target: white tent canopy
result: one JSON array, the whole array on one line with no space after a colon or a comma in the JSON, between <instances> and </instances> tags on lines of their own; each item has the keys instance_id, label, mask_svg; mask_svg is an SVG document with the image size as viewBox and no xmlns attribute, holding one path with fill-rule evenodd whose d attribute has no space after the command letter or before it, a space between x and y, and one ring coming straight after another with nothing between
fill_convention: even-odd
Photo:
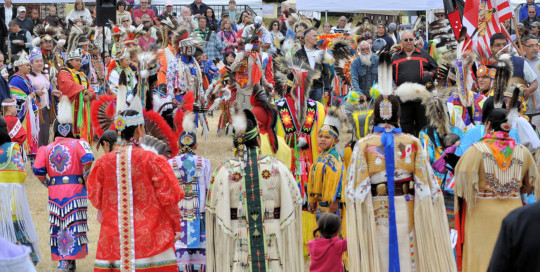
<instances>
[{"instance_id":1,"label":"white tent canopy","mask_svg":"<svg viewBox=\"0 0 540 272\"><path fill-rule=\"evenodd\" d=\"M296 0L296 6L297 10L307 11L334 12L344 12L359 13L371 11L390 10L406 11L407 10L421 10L440 9L444 8L442 0L383 0L377 1L369 0L347 1L323 0Z\"/></svg>"}]
</instances>

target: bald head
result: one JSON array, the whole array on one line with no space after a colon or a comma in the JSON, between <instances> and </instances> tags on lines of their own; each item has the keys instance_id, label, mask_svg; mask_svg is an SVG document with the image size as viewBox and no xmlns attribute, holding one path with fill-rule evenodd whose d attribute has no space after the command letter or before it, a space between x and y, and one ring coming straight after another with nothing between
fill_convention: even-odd
<instances>
[{"instance_id":1,"label":"bald head","mask_svg":"<svg viewBox=\"0 0 540 272\"><path fill-rule=\"evenodd\" d=\"M358 50L361 55L367 55L371 53L371 46L369 42L365 41L361 41L358 47Z\"/></svg>"},{"instance_id":2,"label":"bald head","mask_svg":"<svg viewBox=\"0 0 540 272\"><path fill-rule=\"evenodd\" d=\"M407 30L408 31L404 31L401 36L401 45L405 52L412 52L414 49L414 35L411 31Z\"/></svg>"},{"instance_id":3,"label":"bald head","mask_svg":"<svg viewBox=\"0 0 540 272\"><path fill-rule=\"evenodd\" d=\"M339 18L338 25L340 28L344 28L346 24L347 20L348 19L344 16L342 16Z\"/></svg>"}]
</instances>

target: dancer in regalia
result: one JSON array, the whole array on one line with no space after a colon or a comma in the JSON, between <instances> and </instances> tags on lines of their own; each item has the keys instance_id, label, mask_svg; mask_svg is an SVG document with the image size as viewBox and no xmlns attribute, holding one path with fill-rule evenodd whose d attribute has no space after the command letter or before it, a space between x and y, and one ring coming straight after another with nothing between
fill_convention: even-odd
<instances>
[{"instance_id":1,"label":"dancer in regalia","mask_svg":"<svg viewBox=\"0 0 540 272\"><path fill-rule=\"evenodd\" d=\"M90 145L93 141L93 134L90 122L90 103L96 96L85 74L80 70L81 66L81 61L83 54L81 49L74 49L67 54L67 65L58 73L58 87L62 94L68 97L72 103L74 124L73 131L75 137L79 137L86 140Z\"/></svg>"},{"instance_id":2,"label":"dancer in regalia","mask_svg":"<svg viewBox=\"0 0 540 272\"><path fill-rule=\"evenodd\" d=\"M359 141L355 146L348 171L345 193L349 267L351 272L366 271L456 271L454 257L452 253L442 191L439 186L420 143L417 138L401 132L399 127L400 113L399 99L392 92L390 56L381 54L379 65L379 74L385 75L386 80L379 81L382 93L374 102L374 132Z\"/></svg>"},{"instance_id":3,"label":"dancer in regalia","mask_svg":"<svg viewBox=\"0 0 540 272\"><path fill-rule=\"evenodd\" d=\"M6 121L0 116L0 217L1 226L0 229L0 237L5 239L13 243L22 244L31 248L30 255L35 265L40 259L38 240L26 194L25 185L24 183L26 178L25 166L22 156L21 148L17 142L13 142L9 134Z\"/></svg>"},{"instance_id":4,"label":"dancer in regalia","mask_svg":"<svg viewBox=\"0 0 540 272\"><path fill-rule=\"evenodd\" d=\"M109 152L97 161L88 179L88 186L89 198L93 205L103 213L95 263L94 271L145 271L178 272L174 249L175 241L180 238L181 228L181 217L178 204L182 199L184 195L171 167L164 156L142 149L139 140L145 136L145 122L142 105L139 96L135 96L128 110L116 109L120 113L115 119L114 123L119 137L116 152Z\"/></svg>"},{"instance_id":5,"label":"dancer in regalia","mask_svg":"<svg viewBox=\"0 0 540 272\"><path fill-rule=\"evenodd\" d=\"M176 253L178 266L181 271L205 271L206 263L205 206L208 188L210 187L211 169L209 160L195 154L197 147L196 127L194 121L195 117L194 113L188 113L183 122L183 131L180 135L181 154L169 160L171 165L180 185L185 193L185 197L179 204L182 217L182 234L175 244Z\"/></svg>"},{"instance_id":6,"label":"dancer in regalia","mask_svg":"<svg viewBox=\"0 0 540 272\"><path fill-rule=\"evenodd\" d=\"M39 116L37 102L38 96L42 94L41 90L35 91L28 77L30 73L31 69L29 57L24 51L18 55L18 59L14 63L17 72L10 78L9 84L12 97L16 99L17 103L17 116L28 134L27 140L23 148L27 156L32 160L34 159L38 148L39 122Z\"/></svg>"},{"instance_id":7,"label":"dancer in regalia","mask_svg":"<svg viewBox=\"0 0 540 272\"><path fill-rule=\"evenodd\" d=\"M53 261L59 261L58 270L63 271L76 271L76 260L83 259L88 255L88 241L86 233L88 229L87 218L87 210L88 202L85 181L90 171L94 158L91 147L84 139L75 139L73 132L74 127L73 117L71 111L71 104L66 96L62 96L58 109L58 117L55 121L53 127L55 139L52 143L39 149L34 166L33 172L40 181L48 187L49 201L47 208L49 212L51 257Z\"/></svg>"},{"instance_id":8,"label":"dancer in regalia","mask_svg":"<svg viewBox=\"0 0 540 272\"><path fill-rule=\"evenodd\" d=\"M259 155L260 138L256 118L250 110L245 110L233 115L235 157L223 162L214 172L206 209L207 261L207 272L246 271L290 271L301 272L305 269L302 257L302 226L301 215L302 199L294 178L286 166L274 157Z\"/></svg>"}]
</instances>

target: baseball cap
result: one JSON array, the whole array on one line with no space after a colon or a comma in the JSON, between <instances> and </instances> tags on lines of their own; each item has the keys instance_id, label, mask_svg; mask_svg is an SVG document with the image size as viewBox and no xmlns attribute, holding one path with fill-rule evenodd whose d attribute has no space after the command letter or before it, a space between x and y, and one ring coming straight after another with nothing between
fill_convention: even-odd
<instances>
[{"instance_id":1,"label":"baseball cap","mask_svg":"<svg viewBox=\"0 0 540 272\"><path fill-rule=\"evenodd\" d=\"M173 5L172 1L166 1L165 7L166 6L173 6Z\"/></svg>"},{"instance_id":2,"label":"baseball cap","mask_svg":"<svg viewBox=\"0 0 540 272\"><path fill-rule=\"evenodd\" d=\"M539 27L540 29L540 22L536 21L535 20L532 24L531 22L531 26Z\"/></svg>"},{"instance_id":3,"label":"baseball cap","mask_svg":"<svg viewBox=\"0 0 540 272\"><path fill-rule=\"evenodd\" d=\"M21 7L18 7L17 11L20 12L26 12L26 8L23 6L19 6Z\"/></svg>"},{"instance_id":4,"label":"baseball cap","mask_svg":"<svg viewBox=\"0 0 540 272\"><path fill-rule=\"evenodd\" d=\"M229 16L229 12L225 11L224 10L221 14L222 19L224 17L225 17Z\"/></svg>"}]
</instances>

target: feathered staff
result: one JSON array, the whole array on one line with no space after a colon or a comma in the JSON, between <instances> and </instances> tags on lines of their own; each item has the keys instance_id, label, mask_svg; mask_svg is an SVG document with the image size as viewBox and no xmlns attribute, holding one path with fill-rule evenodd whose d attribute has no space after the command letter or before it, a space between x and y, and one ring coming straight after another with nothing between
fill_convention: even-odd
<instances>
[{"instance_id":1,"label":"feathered staff","mask_svg":"<svg viewBox=\"0 0 540 272\"><path fill-rule=\"evenodd\" d=\"M138 93L140 94L143 105L146 105L147 96L146 93L148 89L149 68L157 62L156 54L151 51L149 52L145 52L138 54L138 59L140 66L139 80L138 89Z\"/></svg>"}]
</instances>

